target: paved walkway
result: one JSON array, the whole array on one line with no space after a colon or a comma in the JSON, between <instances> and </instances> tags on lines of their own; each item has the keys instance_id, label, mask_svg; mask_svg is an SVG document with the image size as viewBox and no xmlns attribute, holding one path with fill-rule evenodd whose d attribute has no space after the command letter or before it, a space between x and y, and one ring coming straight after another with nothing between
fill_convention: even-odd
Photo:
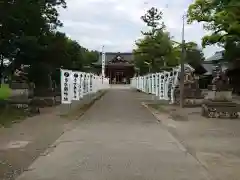
<instances>
[{"instance_id":1,"label":"paved walkway","mask_svg":"<svg viewBox=\"0 0 240 180\"><path fill-rule=\"evenodd\" d=\"M96 102L86 114L79 120L83 121L74 129L62 135L43 156L39 157L29 168L29 170L23 173L17 180L194 180L202 180L209 179L205 169L190 155L185 150L171 135L141 104L143 95L126 88L122 89L114 88L107 93L103 98Z\"/></svg>"}]
</instances>

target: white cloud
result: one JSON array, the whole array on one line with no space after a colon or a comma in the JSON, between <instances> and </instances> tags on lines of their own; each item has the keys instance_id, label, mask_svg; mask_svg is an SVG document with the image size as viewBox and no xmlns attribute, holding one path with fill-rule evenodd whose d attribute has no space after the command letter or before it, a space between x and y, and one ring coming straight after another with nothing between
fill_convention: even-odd
<instances>
[{"instance_id":1,"label":"white cloud","mask_svg":"<svg viewBox=\"0 0 240 180\"><path fill-rule=\"evenodd\" d=\"M181 1L177 0L164 0L160 1L156 0L138 0L87 0L83 1L75 0L67 0L68 9L60 10L60 18L64 24L64 26L61 30L75 40L76 40L82 45L90 49L100 50L101 45L106 45L106 51L131 51L134 46L136 39L140 36L141 32L145 27L140 18L147 10L149 8L153 6L160 8L163 12L163 20L174 39L180 41L181 39L182 17L188 6L192 0L185 0ZM201 24L195 24L191 25L186 25L186 29L185 36L187 41L195 41L201 44L201 37L206 33L203 29ZM210 56L218 48L214 47L204 49L204 51L206 56Z\"/></svg>"}]
</instances>

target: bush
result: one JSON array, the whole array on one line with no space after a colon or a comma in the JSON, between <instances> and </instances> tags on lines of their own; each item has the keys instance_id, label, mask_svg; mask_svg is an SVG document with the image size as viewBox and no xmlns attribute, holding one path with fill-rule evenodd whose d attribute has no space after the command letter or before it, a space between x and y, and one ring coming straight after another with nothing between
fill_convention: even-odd
<instances>
[{"instance_id":1,"label":"bush","mask_svg":"<svg viewBox=\"0 0 240 180\"><path fill-rule=\"evenodd\" d=\"M7 84L2 84L0 90L0 100L4 100L8 98L9 98L10 94L11 94L11 90Z\"/></svg>"}]
</instances>

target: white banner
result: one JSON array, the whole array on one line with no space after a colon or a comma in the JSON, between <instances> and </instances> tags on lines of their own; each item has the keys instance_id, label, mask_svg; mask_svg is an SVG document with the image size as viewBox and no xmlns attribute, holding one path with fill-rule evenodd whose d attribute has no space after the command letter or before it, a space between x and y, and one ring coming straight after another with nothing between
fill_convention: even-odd
<instances>
[{"instance_id":1,"label":"white banner","mask_svg":"<svg viewBox=\"0 0 240 180\"><path fill-rule=\"evenodd\" d=\"M82 72L78 73L80 74L80 77L79 82L80 80L79 84L80 86L79 91L79 95L80 99L83 98L83 73Z\"/></svg>"},{"instance_id":2,"label":"white banner","mask_svg":"<svg viewBox=\"0 0 240 180\"><path fill-rule=\"evenodd\" d=\"M155 93L158 98L159 96L159 88L160 90L159 85L159 75L160 77L159 73L156 73L155 78Z\"/></svg>"},{"instance_id":3,"label":"white banner","mask_svg":"<svg viewBox=\"0 0 240 180\"><path fill-rule=\"evenodd\" d=\"M109 88L109 79L104 77L102 81L102 75L101 77L93 74L92 73L88 73L75 71L61 69L61 103L64 104L71 104L73 99L74 100L80 100L85 97L83 96L99 91L97 90L105 89Z\"/></svg>"},{"instance_id":4,"label":"white banner","mask_svg":"<svg viewBox=\"0 0 240 180\"><path fill-rule=\"evenodd\" d=\"M90 76L89 72L86 76L87 88L87 93L90 93Z\"/></svg>"},{"instance_id":5,"label":"white banner","mask_svg":"<svg viewBox=\"0 0 240 180\"><path fill-rule=\"evenodd\" d=\"M155 78L156 78L155 74L152 74L152 95L153 93L155 96L156 91L155 93L156 89Z\"/></svg>"},{"instance_id":6,"label":"white banner","mask_svg":"<svg viewBox=\"0 0 240 180\"><path fill-rule=\"evenodd\" d=\"M89 82L90 80L89 87L89 92L92 93L93 91L93 74L90 74L90 78Z\"/></svg>"},{"instance_id":7,"label":"white banner","mask_svg":"<svg viewBox=\"0 0 240 180\"><path fill-rule=\"evenodd\" d=\"M160 93L159 96L160 94L160 99L163 100L164 98L164 74L163 71L160 75Z\"/></svg>"},{"instance_id":8,"label":"white banner","mask_svg":"<svg viewBox=\"0 0 240 180\"><path fill-rule=\"evenodd\" d=\"M102 77L105 77L105 57L106 59L105 54L104 47L103 45L102 52Z\"/></svg>"},{"instance_id":9,"label":"white banner","mask_svg":"<svg viewBox=\"0 0 240 180\"><path fill-rule=\"evenodd\" d=\"M61 69L61 103L64 104L71 104L72 96L71 83L72 85L72 71L70 70L65 70Z\"/></svg>"},{"instance_id":10,"label":"white banner","mask_svg":"<svg viewBox=\"0 0 240 180\"><path fill-rule=\"evenodd\" d=\"M166 71L159 73L152 74L148 74L144 76L133 77L131 80L131 87L132 87L147 93L156 95L160 100L165 100L169 101L169 103L173 104L176 102L175 98L175 94L174 94L176 89L179 85L179 80L180 66L177 66L170 71ZM184 65L185 69L185 70L194 71L194 70L190 65L186 64Z\"/></svg>"},{"instance_id":11,"label":"white banner","mask_svg":"<svg viewBox=\"0 0 240 180\"><path fill-rule=\"evenodd\" d=\"M73 86L72 84L73 89L72 87L73 95L72 100L80 100L80 92L79 94L80 90L80 73L78 72L73 72L72 74L73 82L72 80Z\"/></svg>"},{"instance_id":12,"label":"white banner","mask_svg":"<svg viewBox=\"0 0 240 180\"><path fill-rule=\"evenodd\" d=\"M87 94L87 80L86 75L87 77L86 73L83 73L83 96Z\"/></svg>"},{"instance_id":13,"label":"white banner","mask_svg":"<svg viewBox=\"0 0 240 180\"><path fill-rule=\"evenodd\" d=\"M164 81L165 86L163 87L165 87L164 92L165 93L164 96L165 100L169 100L168 92L169 86L169 82L170 80L169 75L170 77L170 72L165 72L165 83Z\"/></svg>"}]
</instances>

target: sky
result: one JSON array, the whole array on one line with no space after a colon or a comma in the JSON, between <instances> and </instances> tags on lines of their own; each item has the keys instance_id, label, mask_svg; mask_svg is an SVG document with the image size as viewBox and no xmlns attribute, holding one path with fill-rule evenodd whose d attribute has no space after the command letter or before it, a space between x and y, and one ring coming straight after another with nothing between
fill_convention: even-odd
<instances>
[{"instance_id":1,"label":"sky","mask_svg":"<svg viewBox=\"0 0 240 180\"><path fill-rule=\"evenodd\" d=\"M183 14L186 14L187 8L192 1L193 0L67 0L67 9L60 9L60 19L64 25L60 30L66 33L70 38L79 42L79 44L91 50L96 50L100 51L104 44L106 52L131 52L135 46L135 41L141 37L141 31L147 28L140 18L149 9L154 6L163 12L163 20L167 28L174 40L181 42L182 20ZM203 30L203 25L199 23L194 23L191 25L186 25L185 32L185 41L194 41L201 45L201 38L209 32ZM216 46L204 48L203 50L205 57L209 57L220 49Z\"/></svg>"}]
</instances>

